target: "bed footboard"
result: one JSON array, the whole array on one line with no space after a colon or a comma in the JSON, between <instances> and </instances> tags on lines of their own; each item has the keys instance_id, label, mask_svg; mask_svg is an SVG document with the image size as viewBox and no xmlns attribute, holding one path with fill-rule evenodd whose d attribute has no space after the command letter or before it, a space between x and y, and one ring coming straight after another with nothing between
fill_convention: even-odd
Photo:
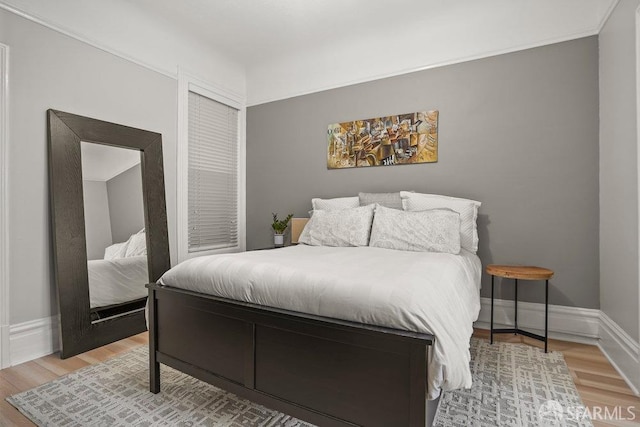
<instances>
[{"instance_id":1,"label":"bed footboard","mask_svg":"<svg viewBox=\"0 0 640 427\"><path fill-rule=\"evenodd\" d=\"M159 364L163 363L202 380L268 407L321 426L426 426L427 363L433 336L378 327L265 307L152 284L149 288L150 356L150 390L155 393L160 391Z\"/></svg>"}]
</instances>

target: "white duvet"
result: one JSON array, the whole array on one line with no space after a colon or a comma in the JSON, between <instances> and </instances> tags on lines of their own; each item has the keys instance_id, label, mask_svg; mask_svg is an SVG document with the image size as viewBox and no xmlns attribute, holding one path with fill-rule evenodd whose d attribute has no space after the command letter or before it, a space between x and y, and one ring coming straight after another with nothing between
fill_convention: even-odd
<instances>
[{"instance_id":1,"label":"white duvet","mask_svg":"<svg viewBox=\"0 0 640 427\"><path fill-rule=\"evenodd\" d=\"M411 252L369 247L323 247L298 245L279 249L199 257L183 262L165 273L159 281L163 285L175 287L257 304L363 323L433 334L435 338L429 369L429 399L436 399L441 391L471 387L469 342L480 308L479 290L481 275L481 263L477 256L464 250L458 255L421 252Z\"/></svg>"},{"instance_id":2,"label":"white duvet","mask_svg":"<svg viewBox=\"0 0 640 427\"><path fill-rule=\"evenodd\" d=\"M142 298L148 295L148 291L145 286L149 281L147 266L147 255L107 260L88 260L90 307L94 308L107 306L126 302Z\"/></svg>"}]
</instances>

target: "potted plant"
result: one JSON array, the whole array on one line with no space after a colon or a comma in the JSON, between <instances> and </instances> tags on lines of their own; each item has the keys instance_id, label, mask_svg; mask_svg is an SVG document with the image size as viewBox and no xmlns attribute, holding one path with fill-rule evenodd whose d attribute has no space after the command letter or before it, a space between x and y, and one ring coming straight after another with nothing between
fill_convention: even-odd
<instances>
[{"instance_id":1,"label":"potted plant","mask_svg":"<svg viewBox=\"0 0 640 427\"><path fill-rule=\"evenodd\" d=\"M289 214L286 218L282 220L278 220L277 214L272 212L273 220L271 227L274 231L274 246L279 247L284 246L284 234L293 215L294 214Z\"/></svg>"}]
</instances>

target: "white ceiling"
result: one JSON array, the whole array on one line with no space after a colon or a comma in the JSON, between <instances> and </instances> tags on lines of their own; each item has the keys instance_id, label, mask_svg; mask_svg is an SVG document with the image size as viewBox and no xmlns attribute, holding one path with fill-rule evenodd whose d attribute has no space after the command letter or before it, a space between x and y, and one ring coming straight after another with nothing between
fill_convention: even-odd
<instances>
[{"instance_id":1,"label":"white ceiling","mask_svg":"<svg viewBox=\"0 0 640 427\"><path fill-rule=\"evenodd\" d=\"M172 76L176 76L178 67L207 81L245 97L249 105L446 64L597 34L618 0L259 0L0 0L0 5L91 42L96 45Z\"/></svg>"},{"instance_id":2,"label":"white ceiling","mask_svg":"<svg viewBox=\"0 0 640 427\"><path fill-rule=\"evenodd\" d=\"M107 181L141 162L140 151L136 150L91 143L81 141L81 155L83 180L92 181Z\"/></svg>"},{"instance_id":3,"label":"white ceiling","mask_svg":"<svg viewBox=\"0 0 640 427\"><path fill-rule=\"evenodd\" d=\"M365 40L375 40L382 34L406 54L411 55L410 50L421 47L426 35L441 39L456 35L450 31L468 31L471 38L481 38L496 32L507 38L520 30L545 32L549 27L557 27L566 33L598 28L614 0L364 0L128 0L129 5L138 8L152 18L196 35L213 47L249 68L258 64L297 54L321 45L350 44L355 48L351 58L325 58L330 61L356 60L359 54L376 54L375 45L367 44ZM434 27L440 30L439 34L430 33Z\"/></svg>"},{"instance_id":4,"label":"white ceiling","mask_svg":"<svg viewBox=\"0 0 640 427\"><path fill-rule=\"evenodd\" d=\"M420 33L420 27L427 17L452 9L451 2L428 0L270 0L219 0L211 1L189 0L177 2L173 0L138 0L130 3L143 10L150 16L170 22L182 30L193 32L212 46L248 67L277 58L292 55L314 46L339 42L348 43L352 39L384 32L393 38L399 27L414 27L416 35Z\"/></svg>"},{"instance_id":5,"label":"white ceiling","mask_svg":"<svg viewBox=\"0 0 640 427\"><path fill-rule=\"evenodd\" d=\"M305 31L290 30L289 37L294 40L284 43L282 49L272 48L273 56L247 66L247 90L250 105L430 68L539 46L597 34L618 0L402 0L392 1L318 0L319 4L331 4ZM332 16L338 15L339 26L322 25L332 20ZM372 8L371 4L386 5L386 9ZM301 3L293 0L284 3Z\"/></svg>"}]
</instances>

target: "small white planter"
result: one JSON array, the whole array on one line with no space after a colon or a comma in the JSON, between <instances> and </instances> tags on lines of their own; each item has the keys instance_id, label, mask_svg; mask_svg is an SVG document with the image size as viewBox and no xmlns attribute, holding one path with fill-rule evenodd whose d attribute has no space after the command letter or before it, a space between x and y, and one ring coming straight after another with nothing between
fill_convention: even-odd
<instances>
[{"instance_id":1,"label":"small white planter","mask_svg":"<svg viewBox=\"0 0 640 427\"><path fill-rule=\"evenodd\" d=\"M284 246L284 234L274 234L274 246L276 247L280 247Z\"/></svg>"}]
</instances>

